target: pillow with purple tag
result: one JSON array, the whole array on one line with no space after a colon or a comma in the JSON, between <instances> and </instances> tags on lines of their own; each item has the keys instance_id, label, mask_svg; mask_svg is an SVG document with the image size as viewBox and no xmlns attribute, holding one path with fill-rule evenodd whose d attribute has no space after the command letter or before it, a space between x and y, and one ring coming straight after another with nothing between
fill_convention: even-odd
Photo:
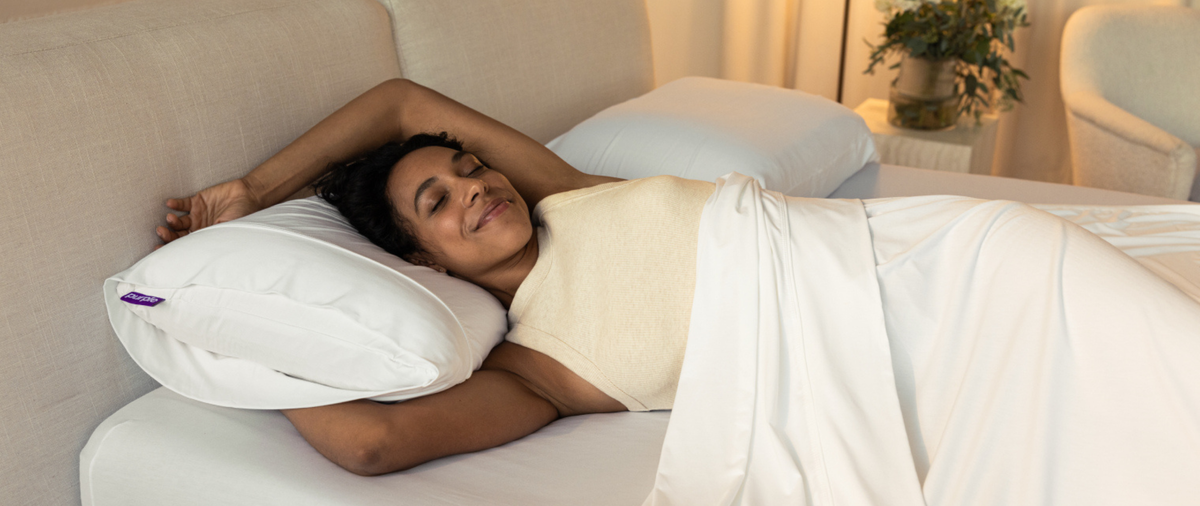
<instances>
[{"instance_id":1,"label":"pillow with purple tag","mask_svg":"<svg viewBox=\"0 0 1200 506\"><path fill-rule=\"evenodd\" d=\"M222 406L261 409L284 409L316 406L367 398L379 401L398 401L441 391L467 379L507 331L506 312L494 297L473 284L409 263L382 250L356 232L334 207L317 197L283 203L243 218L197 231L167 245L104 282L106 304L112 326L132 358L157 381L186 397Z\"/></svg>"}]
</instances>

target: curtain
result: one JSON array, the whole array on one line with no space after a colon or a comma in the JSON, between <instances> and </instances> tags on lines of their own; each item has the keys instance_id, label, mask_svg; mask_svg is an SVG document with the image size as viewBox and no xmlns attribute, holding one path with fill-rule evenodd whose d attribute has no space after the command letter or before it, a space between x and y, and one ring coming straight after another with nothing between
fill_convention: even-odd
<instances>
[{"instance_id":1,"label":"curtain","mask_svg":"<svg viewBox=\"0 0 1200 506\"><path fill-rule=\"evenodd\" d=\"M660 85L682 76L697 75L788 87L836 99L838 92L844 0L647 0L657 81Z\"/></svg>"}]
</instances>

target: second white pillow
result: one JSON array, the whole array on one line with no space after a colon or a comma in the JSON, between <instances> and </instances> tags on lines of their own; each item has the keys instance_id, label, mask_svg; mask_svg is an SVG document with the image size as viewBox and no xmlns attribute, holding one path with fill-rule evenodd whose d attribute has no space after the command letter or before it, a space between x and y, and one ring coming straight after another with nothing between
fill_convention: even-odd
<instances>
[{"instance_id":1,"label":"second white pillow","mask_svg":"<svg viewBox=\"0 0 1200 506\"><path fill-rule=\"evenodd\" d=\"M583 172L627 179L664 175L711 181L734 170L757 179L765 188L800 197L827 197L844 181L869 162L878 160L871 133L864 120L850 109L822 97L784 88L698 77L686 77L667 84L647 94L606 109L550 142L547 146L567 162Z\"/></svg>"}]
</instances>

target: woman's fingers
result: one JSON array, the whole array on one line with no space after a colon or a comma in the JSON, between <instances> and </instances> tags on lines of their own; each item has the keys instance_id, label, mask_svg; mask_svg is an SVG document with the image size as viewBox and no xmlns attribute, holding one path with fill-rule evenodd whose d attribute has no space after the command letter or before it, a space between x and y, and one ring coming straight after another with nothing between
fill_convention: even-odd
<instances>
[{"instance_id":1,"label":"woman's fingers","mask_svg":"<svg viewBox=\"0 0 1200 506\"><path fill-rule=\"evenodd\" d=\"M173 230L167 227L159 226L155 230L157 235L164 243L168 243L188 234L188 230Z\"/></svg>"},{"instance_id":2,"label":"woman's fingers","mask_svg":"<svg viewBox=\"0 0 1200 506\"><path fill-rule=\"evenodd\" d=\"M169 213L166 216L166 220L174 231L190 231L192 226L192 219L190 215L179 216Z\"/></svg>"},{"instance_id":3,"label":"woman's fingers","mask_svg":"<svg viewBox=\"0 0 1200 506\"><path fill-rule=\"evenodd\" d=\"M156 234L159 238L165 242L169 242L179 237L178 234L166 227L158 226L155 230Z\"/></svg>"},{"instance_id":4,"label":"woman's fingers","mask_svg":"<svg viewBox=\"0 0 1200 506\"><path fill-rule=\"evenodd\" d=\"M177 211L190 212L191 202L191 198L177 199L174 198L166 200L166 206Z\"/></svg>"},{"instance_id":5,"label":"woman's fingers","mask_svg":"<svg viewBox=\"0 0 1200 506\"><path fill-rule=\"evenodd\" d=\"M156 235L165 243L169 242L176 237L173 231L171 231L165 227L161 226L156 226L155 231Z\"/></svg>"}]
</instances>

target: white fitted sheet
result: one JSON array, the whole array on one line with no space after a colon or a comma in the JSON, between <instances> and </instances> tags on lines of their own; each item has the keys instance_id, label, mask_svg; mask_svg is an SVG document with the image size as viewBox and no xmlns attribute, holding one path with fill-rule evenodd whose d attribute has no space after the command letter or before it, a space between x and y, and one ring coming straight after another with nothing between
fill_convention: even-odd
<instances>
[{"instance_id":1,"label":"white fitted sheet","mask_svg":"<svg viewBox=\"0 0 1200 506\"><path fill-rule=\"evenodd\" d=\"M639 505L651 489L670 412L587 415L559 420L529 437L494 449L437 460L405 472L370 478L350 474L328 461L306 443L280 412L222 408L195 402L160 387L118 411L98 427L79 458L83 506L196 505L441 505L574 505L593 506ZM1093 189L872 164L846 182L832 197L867 198L909 195L950 194L1072 205L1041 207L1082 225L1128 251L1143 264L1194 297L1200 297L1200 206L1176 205L1164 209L1130 207L1147 204L1175 204L1179 201Z\"/></svg>"},{"instance_id":2,"label":"white fitted sheet","mask_svg":"<svg viewBox=\"0 0 1200 506\"><path fill-rule=\"evenodd\" d=\"M530 436L498 448L441 459L404 472L375 477L361 477L340 469L309 446L279 411L225 408L202 404L160 387L121 409L99 426L81 455L81 485L83 506L242 505L270 506L343 505L370 506L496 505L517 506L570 504L585 506L638 505L651 488L669 412L596 414L561 419Z\"/></svg>"}]
</instances>

